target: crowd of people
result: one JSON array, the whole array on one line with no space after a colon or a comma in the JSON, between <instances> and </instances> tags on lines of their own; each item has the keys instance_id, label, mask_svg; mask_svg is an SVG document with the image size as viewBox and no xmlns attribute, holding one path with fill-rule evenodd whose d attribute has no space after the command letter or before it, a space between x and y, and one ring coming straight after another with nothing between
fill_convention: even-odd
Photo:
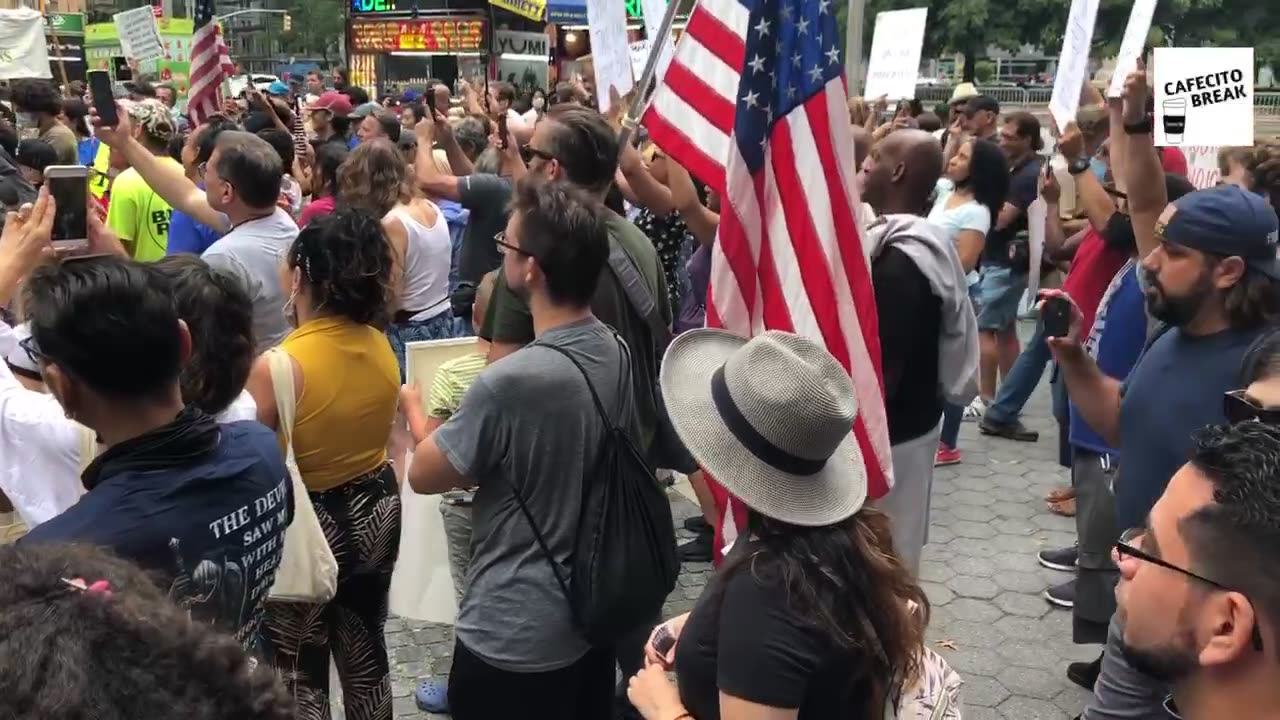
<instances>
[{"instance_id":1,"label":"crowd of people","mask_svg":"<svg viewBox=\"0 0 1280 720\"><path fill-rule=\"evenodd\" d=\"M45 720L183 715L214 720L331 717L330 662L335 664L348 719L388 720L392 715L391 669L384 629L402 539L401 490L439 496L446 544L458 603L451 672L419 687L419 706L466 720L506 717L700 719L868 717L958 705L956 675L924 642L930 604L916 577L928 536L934 467L963 462L958 430L966 419L1000 439L1037 441L1018 415L1050 363L1062 462L1071 481L1045 501L1076 520L1078 544L1039 553L1040 563L1075 577L1045 591L1047 601L1073 610L1073 641L1105 647L1098 660L1064 669L1093 693L1084 718L1269 717L1280 685L1280 493L1280 262L1277 258L1280 141L1222 150L1222 186L1195 191L1177 150L1154 147L1146 74L1136 71L1111 101L1084 87L1079 114L1045 151L1040 121L961 85L946 108L850 102L863 242L869 251L895 484L885 497L869 497L864 456L851 431L860 409L850 376L819 342L774 330L749 339L703 327L720 198L644 136L620 144L621 108L601 114L581 81L519 99L509 84L445 86L374 102L362 88L310 74L304 88L278 82L196 125L179 110L173 88L134 82L113 126L102 122L82 88L15 82L12 122L0 120L0 199L8 208L0 248L0 575L0 715ZM41 185L47 166L90 166L87 253L65 254L50 243L56 202ZM1024 346L1016 333L1028 277L1066 270L1065 280L1040 299L1066 309L1066 329L1042 321ZM404 384L411 342L474 337L474 350L443 365L424 387ZM715 562L718 570L689 615L661 618L677 562ZM685 523L697 539L676 548L669 507L646 505L671 474L687 476L703 512ZM611 605L624 574L582 559L621 536L655 579ZM717 486L747 507L738 541L719 548ZM1031 268L1026 238L1037 199L1046 205L1044 267ZM332 585L297 597L281 590L316 580L328 558Z\"/></svg>"}]
</instances>

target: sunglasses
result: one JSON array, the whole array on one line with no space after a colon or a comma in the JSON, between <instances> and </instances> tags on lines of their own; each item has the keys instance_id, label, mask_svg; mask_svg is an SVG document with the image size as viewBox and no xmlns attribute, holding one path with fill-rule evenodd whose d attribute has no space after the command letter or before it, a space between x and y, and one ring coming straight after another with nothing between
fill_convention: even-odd
<instances>
[{"instance_id":1,"label":"sunglasses","mask_svg":"<svg viewBox=\"0 0 1280 720\"><path fill-rule=\"evenodd\" d=\"M29 335L18 341L19 347L23 350L31 362L37 365L49 357L41 351L35 341L35 337Z\"/></svg>"},{"instance_id":2,"label":"sunglasses","mask_svg":"<svg viewBox=\"0 0 1280 720\"><path fill-rule=\"evenodd\" d=\"M1270 425L1280 425L1280 409L1266 408L1258 404L1246 395L1244 390L1234 390L1224 393L1223 406L1224 415L1230 425L1244 422L1255 421Z\"/></svg>"},{"instance_id":3,"label":"sunglasses","mask_svg":"<svg viewBox=\"0 0 1280 720\"><path fill-rule=\"evenodd\" d=\"M538 158L548 162L557 159L552 154L534 147L529 144L525 144L519 149L523 160L527 164L531 162L533 158Z\"/></svg>"},{"instance_id":4,"label":"sunglasses","mask_svg":"<svg viewBox=\"0 0 1280 720\"><path fill-rule=\"evenodd\" d=\"M1113 560L1118 566L1119 560L1127 556L1139 560L1173 571L1208 585L1220 591L1229 592L1241 592L1223 584L1173 564L1140 549L1134 544L1148 531L1144 528L1131 528L1123 533L1115 545ZM1259 628L1255 621L1252 631L1251 641L1255 650L1262 652L1262 640Z\"/></svg>"}]
</instances>

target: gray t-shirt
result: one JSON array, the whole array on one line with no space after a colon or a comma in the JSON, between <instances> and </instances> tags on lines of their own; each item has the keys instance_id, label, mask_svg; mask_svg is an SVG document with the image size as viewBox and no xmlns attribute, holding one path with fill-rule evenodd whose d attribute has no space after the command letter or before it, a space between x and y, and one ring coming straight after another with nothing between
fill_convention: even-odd
<instances>
[{"instance_id":1,"label":"gray t-shirt","mask_svg":"<svg viewBox=\"0 0 1280 720\"><path fill-rule=\"evenodd\" d=\"M569 559L575 544L584 479L599 480L594 474L605 430L582 375L569 360L545 345L553 345L568 351L585 369L613 422L625 417L625 427L635 432L635 412L623 342L594 317L547 331L530 344L486 368L468 389L457 412L433 434L436 444L457 471L477 483L473 507L472 559L454 633L468 649L494 667L511 672L543 672L565 667L579 660L590 647L573 626L568 602L511 491L517 486L566 579L570 573Z\"/></svg>"},{"instance_id":2,"label":"gray t-shirt","mask_svg":"<svg viewBox=\"0 0 1280 720\"><path fill-rule=\"evenodd\" d=\"M260 353L279 344L291 330L283 313L286 296L280 282L280 259L291 246L299 233L297 225L287 211L277 208L272 215L240 224L215 242L201 256L211 267L228 272L238 278L247 291L253 303L253 327L256 349Z\"/></svg>"},{"instance_id":3,"label":"gray t-shirt","mask_svg":"<svg viewBox=\"0 0 1280 720\"><path fill-rule=\"evenodd\" d=\"M491 174L478 173L458 178L460 205L472 212L463 236L458 262L459 278L476 285L486 273L498 268L502 257L495 242L495 235L504 229L508 220L508 207L513 191L513 184L510 178Z\"/></svg>"}]
</instances>

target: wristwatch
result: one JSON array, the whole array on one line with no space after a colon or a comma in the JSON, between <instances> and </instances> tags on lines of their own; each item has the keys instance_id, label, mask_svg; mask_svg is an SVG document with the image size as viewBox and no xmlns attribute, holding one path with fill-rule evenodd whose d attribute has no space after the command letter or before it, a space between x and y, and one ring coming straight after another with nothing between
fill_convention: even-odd
<instances>
[{"instance_id":1,"label":"wristwatch","mask_svg":"<svg viewBox=\"0 0 1280 720\"><path fill-rule=\"evenodd\" d=\"M1154 124L1151 115L1147 114L1142 121L1134 123L1125 123L1123 126L1125 133L1131 135L1140 135L1151 134L1154 128Z\"/></svg>"},{"instance_id":2,"label":"wristwatch","mask_svg":"<svg viewBox=\"0 0 1280 720\"><path fill-rule=\"evenodd\" d=\"M1067 169L1066 167L1068 173L1073 176L1080 174L1089 170L1091 166L1090 159L1088 158L1077 158L1068 162Z\"/></svg>"}]
</instances>

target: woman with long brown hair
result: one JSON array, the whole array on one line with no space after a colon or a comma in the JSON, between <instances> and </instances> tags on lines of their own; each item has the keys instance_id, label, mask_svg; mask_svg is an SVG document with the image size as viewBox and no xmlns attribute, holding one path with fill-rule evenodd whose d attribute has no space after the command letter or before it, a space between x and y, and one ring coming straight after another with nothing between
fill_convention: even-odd
<instances>
[{"instance_id":1,"label":"woman with long brown hair","mask_svg":"<svg viewBox=\"0 0 1280 720\"><path fill-rule=\"evenodd\" d=\"M794 334L770 331L748 341L722 330L686 331L673 342L662 364L660 383L674 427L700 465L750 508L750 518L719 571L691 612L657 627L646 650L649 666L630 681L629 698L647 720L716 720L879 717L919 675L929 601L894 553L887 516L865 505L867 488L864 460L852 430L858 408L851 380L840 364L820 345ZM679 686L671 686L663 670L674 668ZM793 378L780 386L775 377Z\"/></svg>"}]
</instances>

